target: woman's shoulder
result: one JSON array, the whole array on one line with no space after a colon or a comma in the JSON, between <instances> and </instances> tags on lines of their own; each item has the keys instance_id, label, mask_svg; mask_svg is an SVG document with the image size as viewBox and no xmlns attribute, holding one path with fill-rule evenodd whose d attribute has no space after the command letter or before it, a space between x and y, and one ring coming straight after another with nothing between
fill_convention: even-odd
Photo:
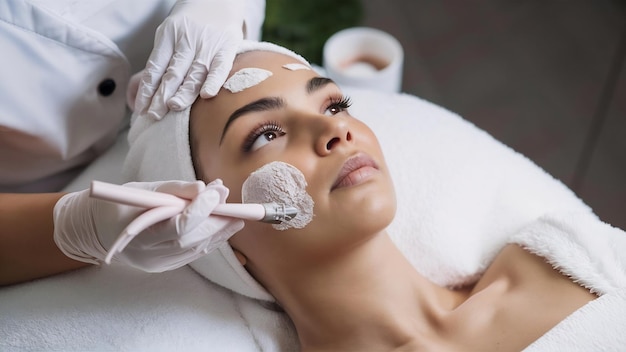
<instances>
[{"instance_id":1,"label":"woman's shoulder","mask_svg":"<svg viewBox=\"0 0 626 352\"><path fill-rule=\"evenodd\" d=\"M473 346L477 350L489 350L496 346L502 350L521 350L540 337L573 312L597 297L588 290L575 283L555 269L543 258L534 254L515 244L509 244L502 249L470 292L466 301L457 308L451 316L450 325L447 331L446 340L464 347Z\"/></svg>"}]
</instances>

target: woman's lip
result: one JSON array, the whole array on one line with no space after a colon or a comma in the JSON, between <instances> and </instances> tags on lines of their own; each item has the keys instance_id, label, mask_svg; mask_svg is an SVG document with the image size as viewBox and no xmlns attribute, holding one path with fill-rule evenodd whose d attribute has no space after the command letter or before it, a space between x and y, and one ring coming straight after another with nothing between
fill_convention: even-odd
<instances>
[{"instance_id":1,"label":"woman's lip","mask_svg":"<svg viewBox=\"0 0 626 352\"><path fill-rule=\"evenodd\" d=\"M374 160L368 155L361 153L349 158L343 165L331 189L332 190L339 188L355 185L368 178L373 172L378 170L378 166Z\"/></svg>"}]
</instances>

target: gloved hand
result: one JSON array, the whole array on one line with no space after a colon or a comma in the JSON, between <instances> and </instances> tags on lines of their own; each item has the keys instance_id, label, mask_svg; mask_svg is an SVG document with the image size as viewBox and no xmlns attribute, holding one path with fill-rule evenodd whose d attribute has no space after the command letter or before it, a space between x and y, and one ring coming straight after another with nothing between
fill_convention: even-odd
<instances>
[{"instance_id":1,"label":"gloved hand","mask_svg":"<svg viewBox=\"0 0 626 352\"><path fill-rule=\"evenodd\" d=\"M156 119L160 119L171 109L180 111L191 105L199 93L204 98L215 96L225 81L232 66L238 45L243 40L244 10L242 0L178 0L170 14L157 29L154 47L150 55L140 83L134 111L141 113L147 113Z\"/></svg>"},{"instance_id":2,"label":"gloved hand","mask_svg":"<svg viewBox=\"0 0 626 352\"><path fill-rule=\"evenodd\" d=\"M92 198L87 190L67 194L58 201L54 209L54 239L58 247L69 257L80 261L98 264L104 261L108 251L120 235L130 235L130 241L122 252L114 256L114 260L148 272L159 272L176 269L189 263L211 251L227 241L231 236L243 228L244 224L242 220L218 216L209 216L216 206L225 202L229 192L219 179L207 185L200 181L194 182L171 181L161 182L144 182L128 183L123 186L157 191L171 194L192 201L183 209L172 207L160 207L149 210Z\"/></svg>"}]
</instances>

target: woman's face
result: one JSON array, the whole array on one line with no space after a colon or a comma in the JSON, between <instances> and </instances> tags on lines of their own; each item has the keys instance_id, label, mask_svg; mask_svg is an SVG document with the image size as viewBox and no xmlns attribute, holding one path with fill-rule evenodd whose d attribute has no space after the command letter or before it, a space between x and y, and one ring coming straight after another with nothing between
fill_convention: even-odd
<instances>
[{"instance_id":1,"label":"woman's face","mask_svg":"<svg viewBox=\"0 0 626 352\"><path fill-rule=\"evenodd\" d=\"M247 269L267 287L269 272L280 270L296 270L300 266L315 265L326 258L341 254L382 231L391 221L395 213L395 196L392 183L378 142L372 131L364 124L350 115L347 110L348 103L338 87L330 81L320 77L313 70L289 70L281 66L298 62L295 58L271 52L255 51L238 55L230 75L244 68L260 68L272 72L272 76L254 86L235 94L223 88L216 98L196 101L191 112L191 144L197 173L207 182L220 178L230 190L229 202L241 202L241 186L251 172L272 161L282 161L297 167L304 175L308 185L306 190L315 202L313 220L303 229L275 230L271 225L257 222L246 222L245 228L230 239L231 247L247 256ZM359 168L342 180L340 175L347 164L356 163ZM359 167L369 161L375 167Z\"/></svg>"}]
</instances>

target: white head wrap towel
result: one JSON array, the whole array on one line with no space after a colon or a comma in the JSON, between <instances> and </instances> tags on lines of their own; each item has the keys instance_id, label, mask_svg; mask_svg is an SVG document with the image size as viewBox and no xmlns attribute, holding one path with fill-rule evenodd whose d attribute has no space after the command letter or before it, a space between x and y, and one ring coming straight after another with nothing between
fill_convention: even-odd
<instances>
[{"instance_id":1,"label":"white head wrap towel","mask_svg":"<svg viewBox=\"0 0 626 352\"><path fill-rule=\"evenodd\" d=\"M128 137L129 145L129 151L124 164L124 176L129 181L156 181L177 180L192 181L196 180L195 172L193 167L189 139L189 118L190 108L183 111L171 111L159 120L154 119L145 114L134 114ZM189 264L193 269L211 281L240 294L256 299L268 301L274 301L273 297L249 274L236 258L232 249L229 245L225 244L218 249ZM242 53L250 51L270 51L290 56L305 64L311 66L304 58L288 49L268 42L243 41L239 48L238 53Z\"/></svg>"}]
</instances>

